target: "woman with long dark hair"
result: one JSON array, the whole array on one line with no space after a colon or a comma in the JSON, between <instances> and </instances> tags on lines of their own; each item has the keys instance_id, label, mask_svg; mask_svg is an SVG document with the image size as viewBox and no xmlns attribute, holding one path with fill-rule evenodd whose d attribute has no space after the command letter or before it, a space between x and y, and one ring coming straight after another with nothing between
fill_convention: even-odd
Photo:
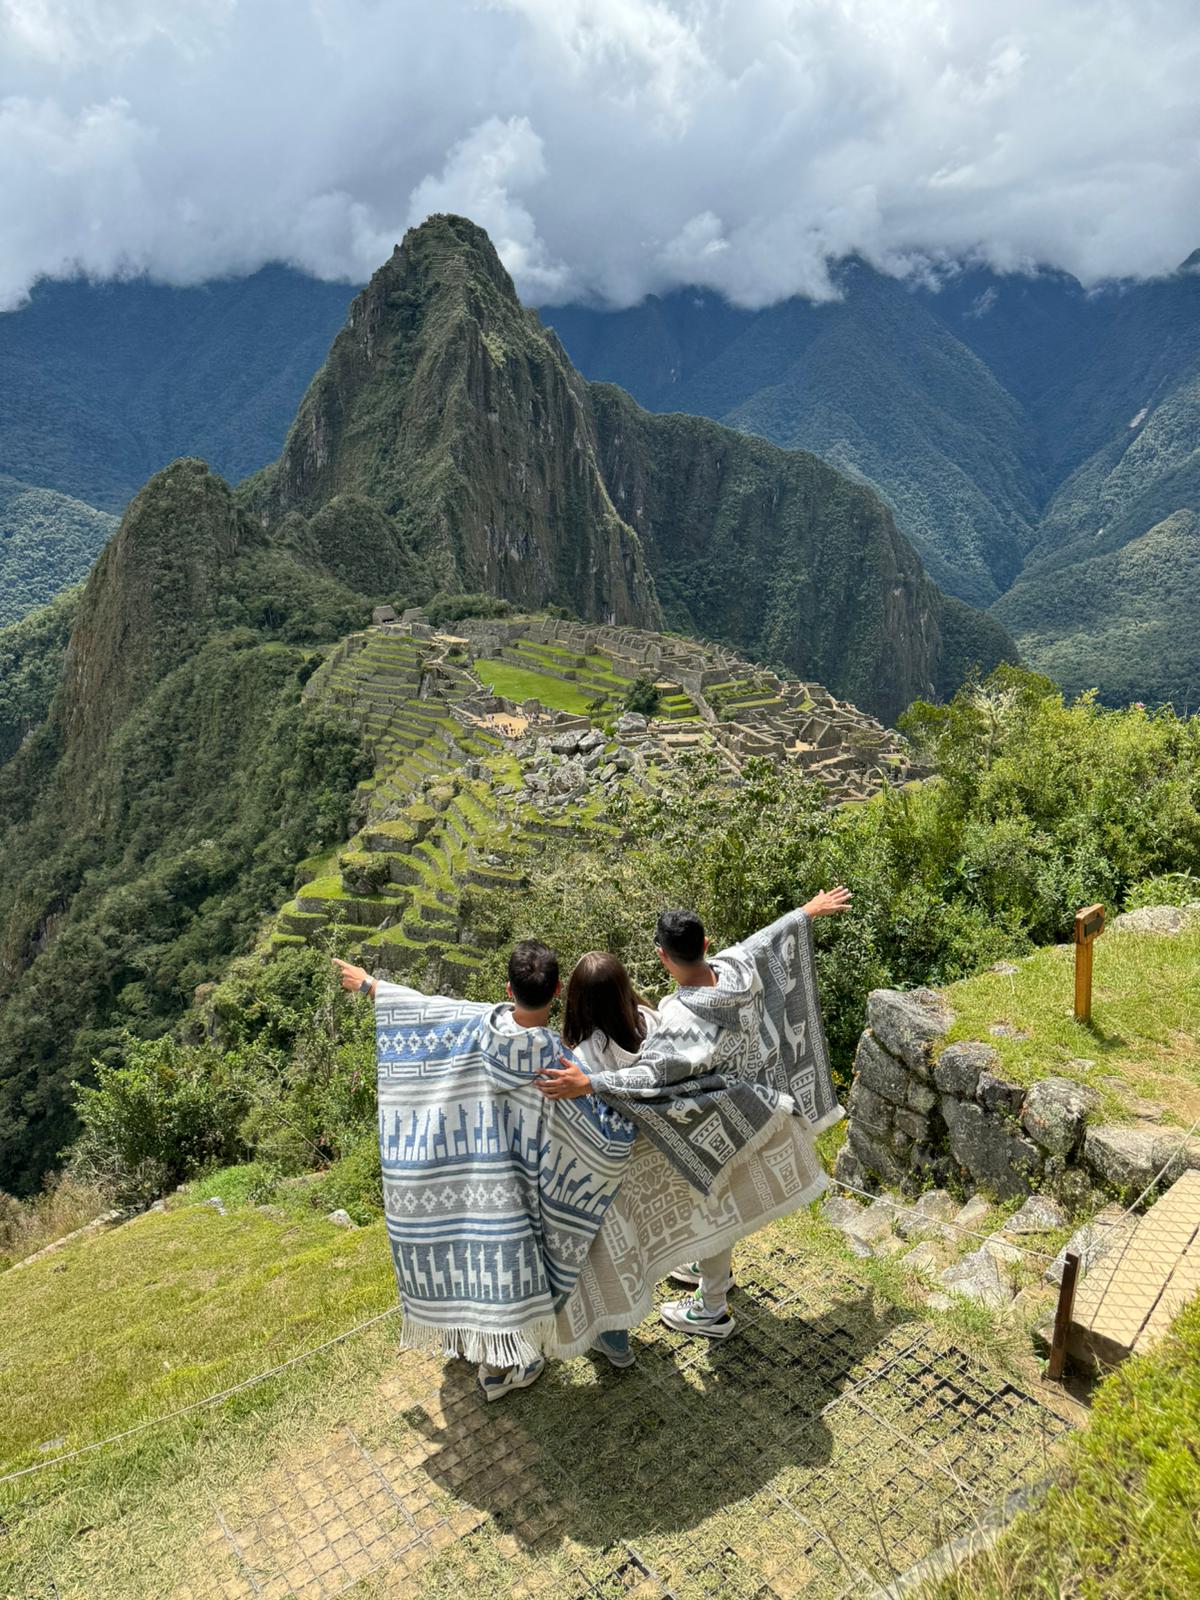
<instances>
[{"instance_id":1,"label":"woman with long dark hair","mask_svg":"<svg viewBox=\"0 0 1200 1600\"><path fill-rule=\"evenodd\" d=\"M657 1014L640 999L622 962L609 952L591 951L580 958L573 969L567 986L561 1035L564 1044L571 1048L589 1074L600 1071L619 1071L635 1064L643 1042L655 1029ZM627 1368L637 1359L630 1347L628 1328L601 1331L591 1345L604 1354L615 1368Z\"/></svg>"},{"instance_id":2,"label":"woman with long dark hair","mask_svg":"<svg viewBox=\"0 0 1200 1600\"><path fill-rule=\"evenodd\" d=\"M655 1013L637 994L624 964L609 952L593 951L578 959L568 983L561 1034L563 1042L581 1056L588 1071L602 1070L601 1057L607 1069L632 1064L655 1023ZM609 1063L607 1058L615 1055L617 1059Z\"/></svg>"}]
</instances>

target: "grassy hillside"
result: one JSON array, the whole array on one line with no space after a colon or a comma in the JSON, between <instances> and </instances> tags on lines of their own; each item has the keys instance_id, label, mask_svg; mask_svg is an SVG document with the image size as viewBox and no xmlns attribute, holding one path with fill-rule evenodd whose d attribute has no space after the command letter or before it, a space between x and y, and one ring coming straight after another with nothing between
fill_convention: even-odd
<instances>
[{"instance_id":1,"label":"grassy hillside","mask_svg":"<svg viewBox=\"0 0 1200 1600\"><path fill-rule=\"evenodd\" d=\"M948 1040L987 1039L999 1056L1007 1080L1027 1086L1048 1076L1066 1077L1096 1089L1117 1121L1128 1099L1155 1102L1178 1124L1185 1127L1200 1115L1200 998L1193 980L1200 960L1200 920L1175 937L1110 930L1095 945L1093 986L1094 1026L1077 1024L1072 1013L1074 945L1062 943L1037 950L1020 963L1017 972L984 972L952 985L945 991L956 1018ZM1013 1032L994 1036L991 1029L999 1023Z\"/></svg>"},{"instance_id":2,"label":"grassy hillside","mask_svg":"<svg viewBox=\"0 0 1200 1600\"><path fill-rule=\"evenodd\" d=\"M50 602L63 589L83 579L105 541L116 528L116 519L107 513L49 489L43 489L0 475L0 630L19 619L27 613Z\"/></svg>"}]
</instances>

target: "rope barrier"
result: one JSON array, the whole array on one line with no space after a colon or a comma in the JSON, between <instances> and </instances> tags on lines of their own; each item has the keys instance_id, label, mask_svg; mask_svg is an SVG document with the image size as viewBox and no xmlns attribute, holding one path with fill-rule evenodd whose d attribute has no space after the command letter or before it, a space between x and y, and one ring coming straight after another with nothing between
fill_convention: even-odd
<instances>
[{"instance_id":1,"label":"rope barrier","mask_svg":"<svg viewBox=\"0 0 1200 1600\"><path fill-rule=\"evenodd\" d=\"M248 1389L337 1345L394 1315L399 1314L400 1306L396 1304L362 1323L342 1332L319 1345L292 1357L274 1367L243 1380L223 1390L117 1433L72 1450L0 1476L0 1485L49 1468L122 1441L201 1409L217 1404L235 1394Z\"/></svg>"}]
</instances>

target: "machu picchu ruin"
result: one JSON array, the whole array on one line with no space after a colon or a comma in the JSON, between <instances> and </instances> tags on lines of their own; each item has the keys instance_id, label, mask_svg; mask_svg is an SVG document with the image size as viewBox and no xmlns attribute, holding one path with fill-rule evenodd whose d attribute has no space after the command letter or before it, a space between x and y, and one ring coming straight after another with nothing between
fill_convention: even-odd
<instances>
[{"instance_id":1,"label":"machu picchu ruin","mask_svg":"<svg viewBox=\"0 0 1200 1600\"><path fill-rule=\"evenodd\" d=\"M347 845L300 865L296 896L282 909L269 941L276 948L305 943L336 927L339 944L373 969L460 993L487 950L498 942L493 894L523 888L531 861L555 844L568 844L582 835L620 837L613 801L630 788L650 792L663 771L690 755L709 752L735 784L754 758L795 763L826 789L830 805L861 802L883 787L913 781L910 753L901 737L817 684L786 680L721 646L627 627L594 625L543 615L464 618L439 630L417 607L390 617L382 607L368 629L344 637L310 679L304 693L356 724L374 760L374 772L360 787L360 828ZM650 715L626 708L634 684L649 689L657 709Z\"/></svg>"}]
</instances>

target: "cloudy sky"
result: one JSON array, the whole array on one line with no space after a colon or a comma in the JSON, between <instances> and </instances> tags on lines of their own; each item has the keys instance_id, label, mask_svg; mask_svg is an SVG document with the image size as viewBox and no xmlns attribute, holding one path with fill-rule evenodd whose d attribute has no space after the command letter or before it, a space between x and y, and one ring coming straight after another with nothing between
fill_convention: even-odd
<instances>
[{"instance_id":1,"label":"cloudy sky","mask_svg":"<svg viewBox=\"0 0 1200 1600\"><path fill-rule=\"evenodd\" d=\"M710 286L747 305L828 292L826 261L856 250L897 274L973 255L1007 270L1044 262L1087 280L1167 272L1200 242L1200 11L1186 0L0 0L0 307L14 307L38 276L148 274L187 284L282 259L327 277L363 280L408 227L436 209L464 212L489 229L526 300L543 303L580 298L622 305L681 282Z\"/></svg>"}]
</instances>

